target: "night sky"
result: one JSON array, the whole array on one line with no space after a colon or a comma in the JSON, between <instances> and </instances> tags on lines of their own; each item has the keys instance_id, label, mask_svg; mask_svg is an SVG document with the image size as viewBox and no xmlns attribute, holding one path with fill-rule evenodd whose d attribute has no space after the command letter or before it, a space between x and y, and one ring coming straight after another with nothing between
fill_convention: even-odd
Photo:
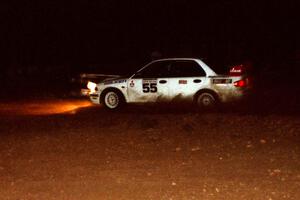
<instances>
[{"instance_id":1,"label":"night sky","mask_svg":"<svg viewBox=\"0 0 300 200\"><path fill-rule=\"evenodd\" d=\"M207 58L216 62L235 60L271 61L277 59L286 59L299 48L299 33L296 29L299 25L298 2L294 1L198 1L194 3L190 1L103 1L99 1L66 2L66 3L51 1L25 1L6 4L1 2L1 50L2 54L1 63L7 66L17 65L21 66L30 65L54 65L58 64L79 65L100 64L144 63L150 60L151 51L160 51L164 57L194 57Z\"/></svg>"}]
</instances>

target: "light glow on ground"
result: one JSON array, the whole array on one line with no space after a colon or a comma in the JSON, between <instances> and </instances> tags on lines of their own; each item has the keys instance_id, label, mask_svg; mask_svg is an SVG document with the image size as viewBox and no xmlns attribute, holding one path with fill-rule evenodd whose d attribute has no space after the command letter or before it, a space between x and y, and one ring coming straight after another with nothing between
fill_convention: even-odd
<instances>
[{"instance_id":1,"label":"light glow on ground","mask_svg":"<svg viewBox=\"0 0 300 200\"><path fill-rule=\"evenodd\" d=\"M93 106L93 104L88 100L70 100L66 99L66 100L57 99L55 100L36 100L28 101L24 102L0 103L0 114L19 115L44 115L65 114L76 114L76 112L80 109Z\"/></svg>"}]
</instances>

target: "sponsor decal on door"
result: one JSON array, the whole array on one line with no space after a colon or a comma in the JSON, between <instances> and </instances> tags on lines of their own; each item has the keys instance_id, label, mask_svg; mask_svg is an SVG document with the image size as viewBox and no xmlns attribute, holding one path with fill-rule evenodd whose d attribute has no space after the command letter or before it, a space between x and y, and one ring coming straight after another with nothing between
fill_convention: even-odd
<instances>
[{"instance_id":1,"label":"sponsor decal on door","mask_svg":"<svg viewBox=\"0 0 300 200\"><path fill-rule=\"evenodd\" d=\"M187 84L187 80L179 80L179 84Z\"/></svg>"},{"instance_id":2,"label":"sponsor decal on door","mask_svg":"<svg viewBox=\"0 0 300 200\"><path fill-rule=\"evenodd\" d=\"M157 79L143 79L142 83L143 93L156 93L157 91Z\"/></svg>"}]
</instances>

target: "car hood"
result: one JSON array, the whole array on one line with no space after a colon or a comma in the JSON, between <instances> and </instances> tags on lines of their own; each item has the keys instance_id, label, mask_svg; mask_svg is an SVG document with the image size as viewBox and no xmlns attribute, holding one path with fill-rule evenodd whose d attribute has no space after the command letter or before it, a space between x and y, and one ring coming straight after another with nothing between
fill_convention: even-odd
<instances>
[{"instance_id":1,"label":"car hood","mask_svg":"<svg viewBox=\"0 0 300 200\"><path fill-rule=\"evenodd\" d=\"M104 82L104 85L115 84L119 83L123 83L127 81L128 77L120 77L122 76L115 78L108 78L102 81L103 84Z\"/></svg>"}]
</instances>

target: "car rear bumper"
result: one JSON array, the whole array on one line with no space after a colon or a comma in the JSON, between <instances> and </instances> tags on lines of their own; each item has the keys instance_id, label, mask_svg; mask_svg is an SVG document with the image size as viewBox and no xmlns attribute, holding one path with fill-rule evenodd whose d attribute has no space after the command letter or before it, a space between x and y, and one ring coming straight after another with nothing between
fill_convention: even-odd
<instances>
[{"instance_id":1,"label":"car rear bumper","mask_svg":"<svg viewBox=\"0 0 300 200\"><path fill-rule=\"evenodd\" d=\"M249 98L247 97L251 94L250 90L231 90L233 91L229 91L223 94L219 95L220 99L220 101L225 103L237 101L239 101Z\"/></svg>"}]
</instances>

